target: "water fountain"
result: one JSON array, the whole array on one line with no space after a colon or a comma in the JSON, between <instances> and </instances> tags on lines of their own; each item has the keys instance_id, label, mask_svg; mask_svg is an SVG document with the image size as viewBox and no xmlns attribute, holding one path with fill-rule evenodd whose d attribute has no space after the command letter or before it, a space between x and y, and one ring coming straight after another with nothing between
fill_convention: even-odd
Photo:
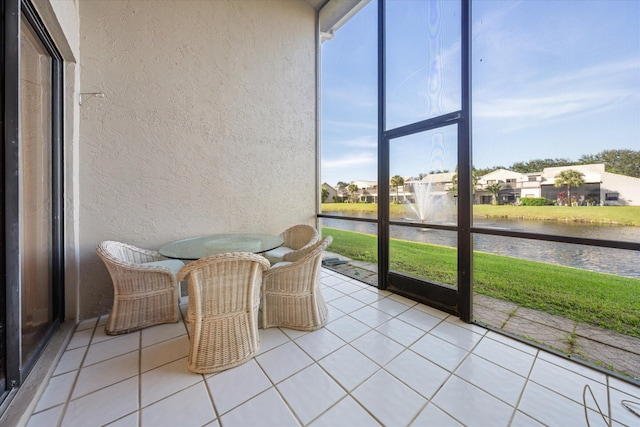
<instances>
[{"instance_id":1,"label":"water fountain","mask_svg":"<svg viewBox=\"0 0 640 427\"><path fill-rule=\"evenodd\" d=\"M415 203L408 204L417 217L418 221L425 223L446 223L451 222L450 213L448 207L452 206L449 196L442 191L435 190L436 185L430 181L420 181L412 184L412 190L414 195ZM417 218L411 218L412 221Z\"/></svg>"}]
</instances>

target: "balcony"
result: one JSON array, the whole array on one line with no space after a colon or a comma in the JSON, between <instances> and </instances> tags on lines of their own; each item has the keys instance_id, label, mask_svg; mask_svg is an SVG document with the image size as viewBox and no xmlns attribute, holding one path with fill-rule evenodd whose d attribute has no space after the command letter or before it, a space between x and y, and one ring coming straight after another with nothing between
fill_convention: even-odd
<instances>
[{"instance_id":1,"label":"balcony","mask_svg":"<svg viewBox=\"0 0 640 427\"><path fill-rule=\"evenodd\" d=\"M336 9L356 2L312 0L191 2L187 1L67 2L33 1L60 52L64 81L62 97L64 193L64 282L58 290L64 294L64 328L76 330L60 359L44 369L42 388L28 383L19 390L28 395L25 411L9 407L7 425L222 425L586 425L582 392L589 384L598 403L620 425L635 425L639 420L621 405L623 400L640 401L640 388L610 372L592 369L415 302L323 269L324 295L330 306L330 322L321 330L309 333L275 329L261 330L261 354L243 366L209 377L186 371L187 332L182 321L112 338L104 334L104 315L111 307L112 286L107 271L95 254L95 246L104 239L115 239L154 249L169 241L206 233L240 231L277 233L294 223L316 223L318 143L317 45L349 11L331 15ZM590 425L604 425L593 399L586 398ZM10 350L17 355L21 348L16 338ZM17 310L12 325L20 334ZM14 357L13 370L24 367ZM20 111L17 101L6 110Z\"/></svg>"},{"instance_id":2,"label":"balcony","mask_svg":"<svg viewBox=\"0 0 640 427\"><path fill-rule=\"evenodd\" d=\"M162 325L116 337L104 335L104 316L80 322L46 387L34 407L27 426L143 425L299 426L452 425L484 426L585 425L604 426L597 404L607 414L609 406L615 425L637 425L640 421L622 402L640 402L640 388L607 374L477 326L463 323L457 318L421 304L375 288L325 268L321 277L323 293L329 305L330 320L324 328L310 333L276 328L260 330L261 346L259 354L244 365L213 375L198 375L187 371L188 335L184 323ZM186 296L181 307L185 313Z\"/></svg>"}]
</instances>

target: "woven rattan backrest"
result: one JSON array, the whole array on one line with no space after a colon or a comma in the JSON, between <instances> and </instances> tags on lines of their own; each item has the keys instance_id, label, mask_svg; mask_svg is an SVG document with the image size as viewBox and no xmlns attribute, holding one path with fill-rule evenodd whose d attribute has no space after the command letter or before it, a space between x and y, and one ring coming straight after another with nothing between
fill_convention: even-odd
<instances>
[{"instance_id":1,"label":"woven rattan backrest","mask_svg":"<svg viewBox=\"0 0 640 427\"><path fill-rule=\"evenodd\" d=\"M316 243L319 239L319 233L314 227L304 224L299 224L289 228L282 233L284 240L283 246L296 250L300 249L308 245Z\"/></svg>"},{"instance_id":2,"label":"woven rattan backrest","mask_svg":"<svg viewBox=\"0 0 640 427\"><path fill-rule=\"evenodd\" d=\"M262 272L269 267L269 263L263 257L249 253L228 253L204 258L187 265L178 273L178 280L188 280L190 302L195 310L194 314L206 317L223 315L249 309L259 302L259 289Z\"/></svg>"}]
</instances>

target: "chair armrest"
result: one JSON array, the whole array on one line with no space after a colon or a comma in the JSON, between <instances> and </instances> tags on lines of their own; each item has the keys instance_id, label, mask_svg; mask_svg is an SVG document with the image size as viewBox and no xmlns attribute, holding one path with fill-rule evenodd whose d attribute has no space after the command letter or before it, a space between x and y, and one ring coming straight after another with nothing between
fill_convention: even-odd
<instances>
[{"instance_id":1,"label":"chair armrest","mask_svg":"<svg viewBox=\"0 0 640 427\"><path fill-rule=\"evenodd\" d=\"M131 245L123 244L121 250L127 261L136 264L142 264L142 263L166 260L167 258L161 255L158 251L154 250L147 249L135 247Z\"/></svg>"},{"instance_id":2,"label":"chair armrest","mask_svg":"<svg viewBox=\"0 0 640 427\"><path fill-rule=\"evenodd\" d=\"M313 252L314 246L313 244L309 244L303 248L290 252L282 256L282 261L291 262L295 262L303 258L309 254L309 253Z\"/></svg>"}]
</instances>

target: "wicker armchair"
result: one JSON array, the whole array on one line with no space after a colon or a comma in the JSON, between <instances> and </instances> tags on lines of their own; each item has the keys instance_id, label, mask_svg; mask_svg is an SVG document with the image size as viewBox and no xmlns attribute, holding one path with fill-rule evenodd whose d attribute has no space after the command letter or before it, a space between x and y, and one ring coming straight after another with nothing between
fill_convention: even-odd
<instances>
[{"instance_id":1,"label":"wicker armchair","mask_svg":"<svg viewBox=\"0 0 640 427\"><path fill-rule=\"evenodd\" d=\"M258 324L258 312L260 300L260 288L263 272L269 268L269 262L262 256L244 252L242 253L229 253L210 256L191 263L180 270L177 280L188 280L189 303L188 310L190 337L190 346L188 358L188 369L196 373L213 373L237 366L247 361L255 355L259 347Z\"/></svg>"},{"instance_id":2,"label":"wicker armchair","mask_svg":"<svg viewBox=\"0 0 640 427\"><path fill-rule=\"evenodd\" d=\"M269 261L272 265L277 263L283 261L283 256L288 253L306 248L318 242L320 238L319 232L314 227L305 224L301 224L290 227L281 234L284 240L283 245L277 248L263 254Z\"/></svg>"},{"instance_id":3,"label":"wicker armchair","mask_svg":"<svg viewBox=\"0 0 640 427\"><path fill-rule=\"evenodd\" d=\"M104 330L109 335L116 335L126 333L157 324L175 322L179 321L179 284L176 278L176 272L185 265L182 261L168 259L162 256L157 252L114 241L103 241L97 246L96 251L98 255L103 261L108 270L113 283L114 293L113 305Z\"/></svg>"},{"instance_id":4,"label":"wicker armchair","mask_svg":"<svg viewBox=\"0 0 640 427\"><path fill-rule=\"evenodd\" d=\"M318 329L324 325L327 318L328 310L320 289L319 277L323 251L331 244L333 237L329 236L310 247L284 255L284 261L273 266L264 274L262 289L262 325L264 329L277 326L293 329L310 331Z\"/></svg>"}]
</instances>

